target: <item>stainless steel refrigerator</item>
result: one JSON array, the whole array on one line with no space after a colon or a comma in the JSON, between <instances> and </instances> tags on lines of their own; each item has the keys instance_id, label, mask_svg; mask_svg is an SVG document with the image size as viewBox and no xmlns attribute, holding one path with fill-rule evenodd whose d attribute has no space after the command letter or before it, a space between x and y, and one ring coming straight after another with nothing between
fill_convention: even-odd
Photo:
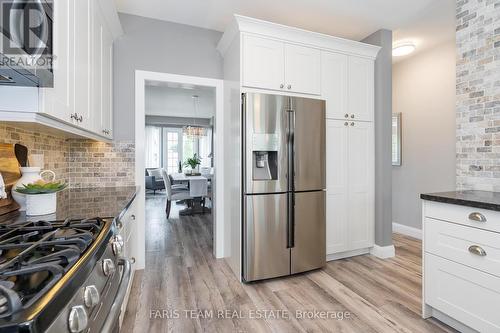
<instances>
[{"instance_id":1,"label":"stainless steel refrigerator","mask_svg":"<svg viewBox=\"0 0 500 333\"><path fill-rule=\"evenodd\" d=\"M246 282L288 275L319 268L326 264L325 189L325 102L321 100L284 96L251 93L242 95L243 126L243 278Z\"/></svg>"}]
</instances>

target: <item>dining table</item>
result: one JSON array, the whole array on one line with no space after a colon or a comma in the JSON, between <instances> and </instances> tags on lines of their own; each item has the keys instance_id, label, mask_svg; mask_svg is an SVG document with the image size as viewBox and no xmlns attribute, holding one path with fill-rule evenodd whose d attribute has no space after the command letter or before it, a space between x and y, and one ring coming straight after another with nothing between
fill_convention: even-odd
<instances>
[{"instance_id":1,"label":"dining table","mask_svg":"<svg viewBox=\"0 0 500 333\"><path fill-rule=\"evenodd\" d=\"M208 193L208 182L211 181L213 177L213 173L203 174L197 174L193 175L182 173L172 173L168 176L170 176L173 184L188 183L188 189L192 198L192 205L191 205L184 209L179 211L179 215L185 215L202 214L211 211L201 205L204 198Z\"/></svg>"}]
</instances>

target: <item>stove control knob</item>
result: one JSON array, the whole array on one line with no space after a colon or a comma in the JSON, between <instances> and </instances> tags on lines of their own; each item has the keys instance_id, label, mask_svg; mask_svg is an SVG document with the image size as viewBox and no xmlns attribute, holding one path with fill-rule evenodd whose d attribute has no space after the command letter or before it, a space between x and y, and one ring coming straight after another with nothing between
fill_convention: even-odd
<instances>
[{"instance_id":1,"label":"stove control knob","mask_svg":"<svg viewBox=\"0 0 500 333\"><path fill-rule=\"evenodd\" d=\"M95 306L99 303L100 299L99 291L98 290L95 285L91 285L84 288L84 301L85 305L89 308L91 308Z\"/></svg>"},{"instance_id":2,"label":"stove control knob","mask_svg":"<svg viewBox=\"0 0 500 333\"><path fill-rule=\"evenodd\" d=\"M112 240L111 242L112 250L115 256L117 256L121 254L123 250L124 244L123 237L120 235L115 235Z\"/></svg>"},{"instance_id":3,"label":"stove control knob","mask_svg":"<svg viewBox=\"0 0 500 333\"><path fill-rule=\"evenodd\" d=\"M110 259L104 259L102 265L103 272L105 276L108 276L113 275L116 270L116 268L113 261Z\"/></svg>"},{"instance_id":4,"label":"stove control knob","mask_svg":"<svg viewBox=\"0 0 500 333\"><path fill-rule=\"evenodd\" d=\"M77 305L79 306L74 306L71 308L68 320L68 324L70 332L75 333L81 332L85 330L88 326L88 317L87 313L85 309L82 305Z\"/></svg>"}]
</instances>

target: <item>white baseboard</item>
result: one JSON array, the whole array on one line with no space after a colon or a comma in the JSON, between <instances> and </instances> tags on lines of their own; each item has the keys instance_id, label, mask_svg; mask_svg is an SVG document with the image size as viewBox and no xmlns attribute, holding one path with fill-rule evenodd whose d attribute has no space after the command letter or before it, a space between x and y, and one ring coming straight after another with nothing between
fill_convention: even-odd
<instances>
[{"instance_id":1,"label":"white baseboard","mask_svg":"<svg viewBox=\"0 0 500 333\"><path fill-rule=\"evenodd\" d=\"M392 225L393 232L399 233L408 236L419 239L422 239L422 231L423 230L393 222Z\"/></svg>"},{"instance_id":2,"label":"white baseboard","mask_svg":"<svg viewBox=\"0 0 500 333\"><path fill-rule=\"evenodd\" d=\"M335 260L342 259L355 256L362 255L370 253L370 248L362 248L364 249L360 249L348 251L337 253L331 254L327 254L327 256L326 260L329 261Z\"/></svg>"},{"instance_id":3,"label":"white baseboard","mask_svg":"<svg viewBox=\"0 0 500 333\"><path fill-rule=\"evenodd\" d=\"M384 246L379 246L375 244L371 249L369 253L379 258L384 259L390 258L395 256L395 250L394 245Z\"/></svg>"}]
</instances>

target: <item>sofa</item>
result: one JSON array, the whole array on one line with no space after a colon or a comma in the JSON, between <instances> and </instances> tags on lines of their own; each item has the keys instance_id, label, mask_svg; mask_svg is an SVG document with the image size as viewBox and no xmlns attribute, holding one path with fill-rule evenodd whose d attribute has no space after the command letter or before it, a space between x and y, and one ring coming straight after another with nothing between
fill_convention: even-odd
<instances>
[{"instance_id":1,"label":"sofa","mask_svg":"<svg viewBox=\"0 0 500 333\"><path fill-rule=\"evenodd\" d=\"M156 191L165 189L165 187L161 172L162 168L146 168L145 173L145 184L146 190L152 190L155 195Z\"/></svg>"}]
</instances>

